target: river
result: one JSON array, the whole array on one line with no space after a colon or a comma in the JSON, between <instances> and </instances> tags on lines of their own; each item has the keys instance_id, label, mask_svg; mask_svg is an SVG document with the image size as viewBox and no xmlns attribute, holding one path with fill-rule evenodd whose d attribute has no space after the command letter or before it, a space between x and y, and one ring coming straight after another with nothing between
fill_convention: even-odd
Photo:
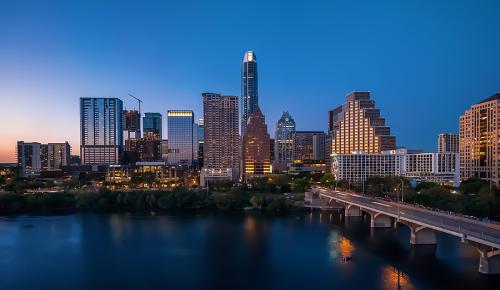
<instances>
[{"instance_id":1,"label":"river","mask_svg":"<svg viewBox=\"0 0 500 290\"><path fill-rule=\"evenodd\" d=\"M12 290L21 289L214 289L453 289L500 289L500 276L484 276L477 272L479 256L472 247L461 244L459 239L443 234L438 234L438 246L409 246L409 229L402 226L391 229L370 229L368 221L361 218L345 218L339 214L301 213L285 215L273 215L257 213L211 213L196 214L186 213L151 216L137 215L77 213L53 216L21 216L0 218L0 289Z\"/></svg>"}]
</instances>

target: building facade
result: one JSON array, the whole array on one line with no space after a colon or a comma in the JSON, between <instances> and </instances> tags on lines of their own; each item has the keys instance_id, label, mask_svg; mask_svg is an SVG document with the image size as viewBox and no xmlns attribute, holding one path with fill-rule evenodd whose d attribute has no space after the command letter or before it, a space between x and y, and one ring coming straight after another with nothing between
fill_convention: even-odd
<instances>
[{"instance_id":1,"label":"building facade","mask_svg":"<svg viewBox=\"0 0 500 290\"><path fill-rule=\"evenodd\" d=\"M277 168L279 170L286 166L293 161L293 151L294 149L293 144L294 136L296 129L295 121L289 113L290 112L285 111L277 122L275 132L275 165Z\"/></svg>"},{"instance_id":2,"label":"building facade","mask_svg":"<svg viewBox=\"0 0 500 290\"><path fill-rule=\"evenodd\" d=\"M203 100L204 120L204 155L203 160L204 166L201 173L201 184L205 184L205 181L214 180L235 180L239 177L240 159L240 144L239 127L238 96L225 96L215 93L202 93Z\"/></svg>"},{"instance_id":3,"label":"building facade","mask_svg":"<svg viewBox=\"0 0 500 290\"><path fill-rule=\"evenodd\" d=\"M265 122L265 118L258 106L257 106L248 118L248 122L243 140L243 173L245 177L248 177L258 175L271 174L271 168L269 147L270 137Z\"/></svg>"},{"instance_id":4,"label":"building facade","mask_svg":"<svg viewBox=\"0 0 500 290\"><path fill-rule=\"evenodd\" d=\"M95 165L118 164L123 150L123 119L122 121L123 104L121 100L117 98L80 98L80 153L82 165Z\"/></svg>"},{"instance_id":5,"label":"building facade","mask_svg":"<svg viewBox=\"0 0 500 290\"><path fill-rule=\"evenodd\" d=\"M140 122L141 116L139 111L135 110L123 110L123 114L122 118L123 125L122 125L124 132L123 131L123 136L124 140L127 140L131 138L140 138L141 136L141 126Z\"/></svg>"},{"instance_id":6,"label":"building facade","mask_svg":"<svg viewBox=\"0 0 500 290\"><path fill-rule=\"evenodd\" d=\"M396 149L396 137L391 135L390 127L386 126L385 119L380 116L380 109L375 107L375 102L370 97L370 92L354 92L347 95L345 103L329 112L329 129L331 137L331 153L342 154L349 154L356 151L362 151L368 153L379 153L383 151Z\"/></svg>"},{"instance_id":7,"label":"building facade","mask_svg":"<svg viewBox=\"0 0 500 290\"><path fill-rule=\"evenodd\" d=\"M326 139L326 134L321 131L295 131L293 138L293 158L294 162L315 161L325 162L326 149L325 147Z\"/></svg>"},{"instance_id":8,"label":"building facade","mask_svg":"<svg viewBox=\"0 0 500 290\"><path fill-rule=\"evenodd\" d=\"M409 153L404 149L384 151L380 153L373 153L355 152L351 154L332 154L331 171L337 180L346 180L352 185L361 187L368 177L404 176L409 179L418 182L431 182L455 186L460 185L459 157L457 153Z\"/></svg>"},{"instance_id":9,"label":"building facade","mask_svg":"<svg viewBox=\"0 0 500 290\"><path fill-rule=\"evenodd\" d=\"M451 133L442 133L438 135L438 153L459 153L459 134Z\"/></svg>"},{"instance_id":10,"label":"building facade","mask_svg":"<svg viewBox=\"0 0 500 290\"><path fill-rule=\"evenodd\" d=\"M68 142L63 143L47 143L47 166L48 170L57 170L64 166L69 166L70 164L71 148Z\"/></svg>"},{"instance_id":11,"label":"building facade","mask_svg":"<svg viewBox=\"0 0 500 290\"><path fill-rule=\"evenodd\" d=\"M150 138L154 138L160 140L162 140L162 115L159 113L146 112L144 115L143 120L143 133L144 137Z\"/></svg>"},{"instance_id":12,"label":"building facade","mask_svg":"<svg viewBox=\"0 0 500 290\"><path fill-rule=\"evenodd\" d=\"M500 157L499 135L500 117L500 92L474 105L460 117L459 146L461 176L463 180L471 178L479 178L493 182L498 186L499 185Z\"/></svg>"},{"instance_id":13,"label":"building facade","mask_svg":"<svg viewBox=\"0 0 500 290\"><path fill-rule=\"evenodd\" d=\"M40 150L41 144L37 142L31 142L17 141L16 154L17 163L21 170L20 177L27 177L41 173L42 168Z\"/></svg>"},{"instance_id":14,"label":"building facade","mask_svg":"<svg viewBox=\"0 0 500 290\"><path fill-rule=\"evenodd\" d=\"M252 51L247 51L244 56L242 66L242 96L241 94L242 102L242 111L241 126L242 128L241 133L243 137L247 124L248 119L250 115L258 105L258 84L257 63L256 54Z\"/></svg>"},{"instance_id":15,"label":"building facade","mask_svg":"<svg viewBox=\"0 0 500 290\"><path fill-rule=\"evenodd\" d=\"M197 158L197 140L195 136L194 116L194 112L190 110L168 110L167 115L168 143L168 162L171 164L182 164L191 165Z\"/></svg>"}]
</instances>

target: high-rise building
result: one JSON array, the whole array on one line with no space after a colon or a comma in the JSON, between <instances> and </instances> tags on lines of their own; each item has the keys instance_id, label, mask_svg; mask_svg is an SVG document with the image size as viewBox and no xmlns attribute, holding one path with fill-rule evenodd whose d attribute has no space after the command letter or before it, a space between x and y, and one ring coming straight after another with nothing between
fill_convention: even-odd
<instances>
[{"instance_id":1,"label":"high-rise building","mask_svg":"<svg viewBox=\"0 0 500 290\"><path fill-rule=\"evenodd\" d=\"M204 119L202 118L200 118L198 122L198 130L197 134L198 144L198 164L199 168L202 168L203 166L203 157L204 137Z\"/></svg>"},{"instance_id":2,"label":"high-rise building","mask_svg":"<svg viewBox=\"0 0 500 290\"><path fill-rule=\"evenodd\" d=\"M238 96L224 96L214 93L203 93L204 127L204 166L200 176L202 185L209 180L235 180L239 177L240 159L240 148L238 102Z\"/></svg>"},{"instance_id":3,"label":"high-rise building","mask_svg":"<svg viewBox=\"0 0 500 290\"><path fill-rule=\"evenodd\" d=\"M49 170L48 160L49 158L49 152L48 145L46 144L41 144L40 147L40 154L41 166L41 170L44 171Z\"/></svg>"},{"instance_id":4,"label":"high-rise building","mask_svg":"<svg viewBox=\"0 0 500 290\"><path fill-rule=\"evenodd\" d=\"M249 116L245 134L243 137L243 172L246 177L254 175L262 175L271 173L271 168L269 148L270 139L265 122L265 118L258 106L257 106Z\"/></svg>"},{"instance_id":5,"label":"high-rise building","mask_svg":"<svg viewBox=\"0 0 500 290\"><path fill-rule=\"evenodd\" d=\"M396 137L391 135L390 127L386 126L385 119L380 116L380 109L375 107L375 102L370 97L370 92L354 92L347 95L347 99L345 103L329 112L329 130L332 141L331 148L331 153L345 154L349 154L356 151L362 151L366 153L379 153L383 151L396 149Z\"/></svg>"},{"instance_id":6,"label":"high-rise building","mask_svg":"<svg viewBox=\"0 0 500 290\"><path fill-rule=\"evenodd\" d=\"M287 164L293 162L293 138L296 128L294 120L289 113L290 112L285 111L277 122L276 124L275 137L275 165L278 169L282 169L286 168Z\"/></svg>"},{"instance_id":7,"label":"high-rise building","mask_svg":"<svg viewBox=\"0 0 500 290\"><path fill-rule=\"evenodd\" d=\"M118 164L123 148L123 119L122 121L123 104L121 100L117 98L80 98L80 153L82 165L95 165Z\"/></svg>"},{"instance_id":8,"label":"high-rise building","mask_svg":"<svg viewBox=\"0 0 500 290\"><path fill-rule=\"evenodd\" d=\"M123 136L124 140L127 140L131 138L139 138L141 137L140 112L136 110L123 110L122 116L123 128L124 131Z\"/></svg>"},{"instance_id":9,"label":"high-rise building","mask_svg":"<svg viewBox=\"0 0 500 290\"><path fill-rule=\"evenodd\" d=\"M478 103L471 106L460 118L459 146L460 158L461 179L475 178L479 178L491 181L499 185L500 157L499 135L500 105L500 92Z\"/></svg>"},{"instance_id":10,"label":"high-rise building","mask_svg":"<svg viewBox=\"0 0 500 290\"><path fill-rule=\"evenodd\" d=\"M153 162L160 161L162 157L161 152L161 140L158 139L157 136L148 136L141 138L132 138L125 141L125 159L123 163L129 164L139 162Z\"/></svg>"},{"instance_id":11,"label":"high-rise building","mask_svg":"<svg viewBox=\"0 0 500 290\"><path fill-rule=\"evenodd\" d=\"M144 114L143 121L143 135L146 137L151 138L155 138L159 140L163 139L162 138L162 115L159 113L154 113L148 112Z\"/></svg>"},{"instance_id":12,"label":"high-rise building","mask_svg":"<svg viewBox=\"0 0 500 290\"><path fill-rule=\"evenodd\" d=\"M325 150L326 134L321 131L296 131L293 136L293 160L298 162L309 161L320 161L324 162L325 158L326 148Z\"/></svg>"},{"instance_id":13,"label":"high-rise building","mask_svg":"<svg viewBox=\"0 0 500 290\"><path fill-rule=\"evenodd\" d=\"M459 151L459 134L451 133L442 133L438 135L438 152L441 153L449 152L454 153L458 153Z\"/></svg>"},{"instance_id":14,"label":"high-rise building","mask_svg":"<svg viewBox=\"0 0 500 290\"><path fill-rule=\"evenodd\" d=\"M16 156L18 165L21 169L21 177L26 177L31 176L37 174L42 170L40 154L40 150L41 144L36 142L30 142L18 141L16 149Z\"/></svg>"},{"instance_id":15,"label":"high-rise building","mask_svg":"<svg viewBox=\"0 0 500 290\"><path fill-rule=\"evenodd\" d=\"M242 101L242 118L241 123L242 129L241 131L243 137L247 123L248 119L250 115L258 105L258 82L257 63L256 54L252 51L247 51L244 55L242 66Z\"/></svg>"},{"instance_id":16,"label":"high-rise building","mask_svg":"<svg viewBox=\"0 0 500 290\"><path fill-rule=\"evenodd\" d=\"M270 139L270 157L271 163L273 163L275 159L275 139L273 138L274 139Z\"/></svg>"},{"instance_id":17,"label":"high-rise building","mask_svg":"<svg viewBox=\"0 0 500 290\"><path fill-rule=\"evenodd\" d=\"M166 161L168 160L168 139L165 139L161 140L161 160Z\"/></svg>"},{"instance_id":18,"label":"high-rise building","mask_svg":"<svg viewBox=\"0 0 500 290\"><path fill-rule=\"evenodd\" d=\"M171 164L180 164L191 165L197 158L197 147L198 143L195 136L194 115L193 111L189 110L168 110L167 115L168 143L168 162Z\"/></svg>"},{"instance_id":19,"label":"high-rise building","mask_svg":"<svg viewBox=\"0 0 500 290\"><path fill-rule=\"evenodd\" d=\"M70 160L71 148L68 142L63 143L47 143L47 166L48 170L55 170L59 169L63 166L70 166Z\"/></svg>"}]
</instances>

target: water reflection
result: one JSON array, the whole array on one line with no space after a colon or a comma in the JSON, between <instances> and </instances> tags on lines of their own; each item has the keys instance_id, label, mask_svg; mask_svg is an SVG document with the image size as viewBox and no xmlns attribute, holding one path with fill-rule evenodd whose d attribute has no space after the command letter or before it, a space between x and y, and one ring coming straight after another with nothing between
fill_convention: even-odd
<instances>
[{"instance_id":1,"label":"water reflection","mask_svg":"<svg viewBox=\"0 0 500 290\"><path fill-rule=\"evenodd\" d=\"M415 289L408 276L408 275L401 271L395 267L387 265L382 271L382 289L401 289L408 290Z\"/></svg>"},{"instance_id":2,"label":"water reflection","mask_svg":"<svg viewBox=\"0 0 500 290\"><path fill-rule=\"evenodd\" d=\"M346 262L350 260L354 254L355 248L353 244L349 239L344 236L340 235L339 231L332 231L329 238L330 256L331 260L338 260L342 262Z\"/></svg>"}]
</instances>

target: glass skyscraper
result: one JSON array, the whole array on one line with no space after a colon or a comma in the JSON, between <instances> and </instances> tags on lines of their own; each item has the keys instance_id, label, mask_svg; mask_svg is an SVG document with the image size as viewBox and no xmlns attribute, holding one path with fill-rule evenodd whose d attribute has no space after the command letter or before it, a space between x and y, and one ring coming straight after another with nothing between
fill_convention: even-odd
<instances>
[{"instance_id":1,"label":"glass skyscraper","mask_svg":"<svg viewBox=\"0 0 500 290\"><path fill-rule=\"evenodd\" d=\"M242 66L242 112L241 131L242 135L244 135L247 124L248 119L250 115L255 109L258 105L258 83L257 62L255 53L252 51L247 51L244 56Z\"/></svg>"},{"instance_id":2,"label":"glass skyscraper","mask_svg":"<svg viewBox=\"0 0 500 290\"><path fill-rule=\"evenodd\" d=\"M88 98L84 97L80 99L80 136L81 144L80 149L81 163L84 165L95 165L116 164L120 162L120 156L122 152L123 140L123 124L122 120L123 104L121 100L117 98Z\"/></svg>"},{"instance_id":3,"label":"glass skyscraper","mask_svg":"<svg viewBox=\"0 0 500 290\"><path fill-rule=\"evenodd\" d=\"M160 141L162 137L162 115L159 113L151 113L149 112L144 114L143 121L143 128L144 136L153 137L157 137Z\"/></svg>"},{"instance_id":4,"label":"glass skyscraper","mask_svg":"<svg viewBox=\"0 0 500 290\"><path fill-rule=\"evenodd\" d=\"M293 156L293 141L294 135L296 128L295 122L289 113L290 112L285 111L277 122L276 124L275 139L275 162L279 165L282 165L277 167L283 167L287 164L292 162Z\"/></svg>"},{"instance_id":5,"label":"glass skyscraper","mask_svg":"<svg viewBox=\"0 0 500 290\"><path fill-rule=\"evenodd\" d=\"M168 110L167 115L168 143L168 162L171 164L192 164L195 159L197 160L197 151L198 143L196 137L194 122L194 113L190 110Z\"/></svg>"}]
</instances>

